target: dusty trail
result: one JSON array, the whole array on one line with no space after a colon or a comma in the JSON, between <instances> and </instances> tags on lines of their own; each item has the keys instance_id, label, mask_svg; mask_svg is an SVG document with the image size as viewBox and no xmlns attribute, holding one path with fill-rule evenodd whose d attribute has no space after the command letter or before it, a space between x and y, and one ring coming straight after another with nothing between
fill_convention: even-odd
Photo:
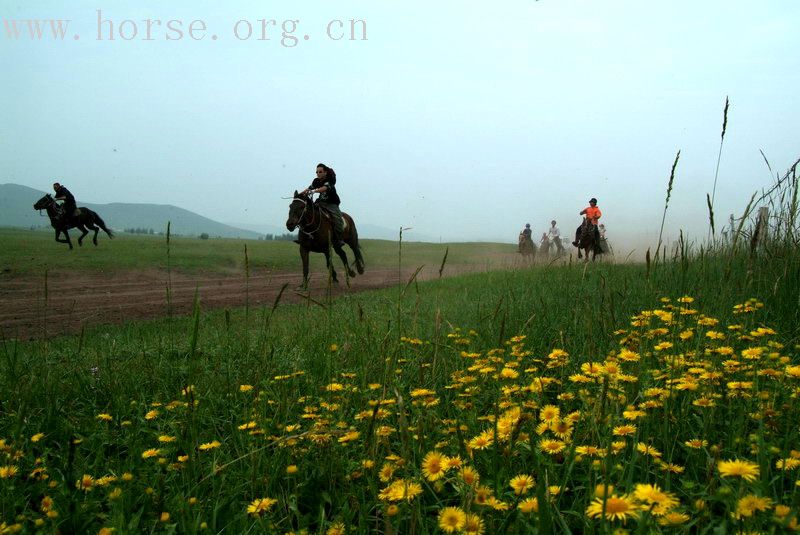
<instances>
[{"instance_id":1,"label":"dusty trail","mask_svg":"<svg viewBox=\"0 0 800 535\"><path fill-rule=\"evenodd\" d=\"M167 274L163 271L151 270L142 272L128 272L115 274L68 272L51 272L46 287L43 277L8 278L0 275L0 339L30 339L79 332L81 328L105 324L119 324L130 321L167 316L167 286L171 287L171 313L178 315L191 313L196 290L204 310L243 306L249 301L250 306L271 305L284 285L289 283L281 302L301 302L305 296L295 290L302 281L298 273L253 273L248 280L243 276ZM332 292L336 295L387 287L408 281L415 269L409 268L399 274L397 269L375 269L353 278L349 289L340 274L341 283ZM326 298L327 280L324 274L314 273L310 283L310 296L318 300ZM449 275L486 269L479 266L466 267L447 266ZM417 277L421 280L438 277L438 269L425 267Z\"/></svg>"}]
</instances>

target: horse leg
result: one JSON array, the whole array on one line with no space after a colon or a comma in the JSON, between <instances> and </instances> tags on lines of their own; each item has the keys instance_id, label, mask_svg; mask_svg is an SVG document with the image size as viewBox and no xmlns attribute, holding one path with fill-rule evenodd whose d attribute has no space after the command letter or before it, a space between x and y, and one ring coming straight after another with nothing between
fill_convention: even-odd
<instances>
[{"instance_id":1,"label":"horse leg","mask_svg":"<svg viewBox=\"0 0 800 535\"><path fill-rule=\"evenodd\" d=\"M100 229L94 224L92 223L86 223L86 227L90 230L94 232L94 234L92 240L93 244L96 246L98 245L97 238Z\"/></svg>"},{"instance_id":2,"label":"horse leg","mask_svg":"<svg viewBox=\"0 0 800 535\"><path fill-rule=\"evenodd\" d=\"M330 254L329 250L324 252L325 257L326 261L326 266L329 271L331 278L334 283L338 284L337 274L335 270L331 261Z\"/></svg>"},{"instance_id":3,"label":"horse leg","mask_svg":"<svg viewBox=\"0 0 800 535\"><path fill-rule=\"evenodd\" d=\"M56 229L55 240L60 243L66 243L69 245L69 249L72 250L73 248L68 232L66 229L62 230ZM59 235L63 232L65 238L64 240L60 239L59 240Z\"/></svg>"},{"instance_id":4,"label":"horse leg","mask_svg":"<svg viewBox=\"0 0 800 535\"><path fill-rule=\"evenodd\" d=\"M350 266L347 257L346 253L341 246L337 246L333 248L337 254L342 261L344 265L346 273L350 277L354 277L357 275Z\"/></svg>"},{"instance_id":5,"label":"horse leg","mask_svg":"<svg viewBox=\"0 0 800 535\"><path fill-rule=\"evenodd\" d=\"M83 224L78 224L80 225L76 225L76 228L82 232L81 236L79 236L78 241L79 246L82 246L82 241L84 238L88 233L88 231Z\"/></svg>"},{"instance_id":6,"label":"horse leg","mask_svg":"<svg viewBox=\"0 0 800 535\"><path fill-rule=\"evenodd\" d=\"M364 260L359 247L357 240L356 239L355 244L352 240L348 242L348 244L353 252L355 258L355 262L356 268L359 274L363 274L365 265L364 264Z\"/></svg>"}]
</instances>

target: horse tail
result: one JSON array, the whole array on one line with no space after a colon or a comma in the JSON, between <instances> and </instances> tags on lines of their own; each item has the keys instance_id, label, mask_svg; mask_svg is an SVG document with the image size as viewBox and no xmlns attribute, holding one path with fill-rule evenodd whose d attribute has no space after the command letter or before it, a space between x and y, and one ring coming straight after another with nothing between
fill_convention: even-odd
<instances>
[{"instance_id":1,"label":"horse tail","mask_svg":"<svg viewBox=\"0 0 800 535\"><path fill-rule=\"evenodd\" d=\"M115 237L113 231L108 228L101 217L96 212L92 212L94 217L95 223L112 239Z\"/></svg>"},{"instance_id":2,"label":"horse tail","mask_svg":"<svg viewBox=\"0 0 800 535\"><path fill-rule=\"evenodd\" d=\"M357 271L361 274L363 274L365 265L360 245L357 228L353 219L349 214L343 214L343 217L347 217L348 223L351 227L351 236L350 245L356 258L356 265Z\"/></svg>"}]
</instances>

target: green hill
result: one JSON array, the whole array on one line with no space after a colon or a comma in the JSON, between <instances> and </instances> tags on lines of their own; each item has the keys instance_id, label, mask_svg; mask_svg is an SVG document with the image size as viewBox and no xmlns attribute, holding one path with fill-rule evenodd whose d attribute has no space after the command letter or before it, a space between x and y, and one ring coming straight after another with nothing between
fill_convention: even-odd
<instances>
[{"instance_id":1,"label":"green hill","mask_svg":"<svg viewBox=\"0 0 800 535\"><path fill-rule=\"evenodd\" d=\"M257 239L261 234L220 223L187 210L171 205L123 203L97 204L79 202L79 206L84 206L97 212L110 228L119 231L127 229L152 229L156 233L166 231L167 222L171 222L171 233L178 235L198 235L205 233L212 237L249 238ZM50 227L49 220L33 209L33 204L46 193L26 186L10 184L0 184L0 227L16 227L21 228Z\"/></svg>"}]
</instances>

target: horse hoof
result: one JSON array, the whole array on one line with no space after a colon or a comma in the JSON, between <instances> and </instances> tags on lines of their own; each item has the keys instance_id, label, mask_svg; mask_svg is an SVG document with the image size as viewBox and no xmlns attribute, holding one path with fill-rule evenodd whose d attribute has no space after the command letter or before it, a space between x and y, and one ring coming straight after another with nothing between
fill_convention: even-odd
<instances>
[{"instance_id":1,"label":"horse hoof","mask_svg":"<svg viewBox=\"0 0 800 535\"><path fill-rule=\"evenodd\" d=\"M351 270L348 273L348 274L350 277L354 277L356 276L356 272L355 272Z\"/></svg>"},{"instance_id":2,"label":"horse hoof","mask_svg":"<svg viewBox=\"0 0 800 535\"><path fill-rule=\"evenodd\" d=\"M357 268L358 273L363 275L364 273L364 266L358 263Z\"/></svg>"}]
</instances>

